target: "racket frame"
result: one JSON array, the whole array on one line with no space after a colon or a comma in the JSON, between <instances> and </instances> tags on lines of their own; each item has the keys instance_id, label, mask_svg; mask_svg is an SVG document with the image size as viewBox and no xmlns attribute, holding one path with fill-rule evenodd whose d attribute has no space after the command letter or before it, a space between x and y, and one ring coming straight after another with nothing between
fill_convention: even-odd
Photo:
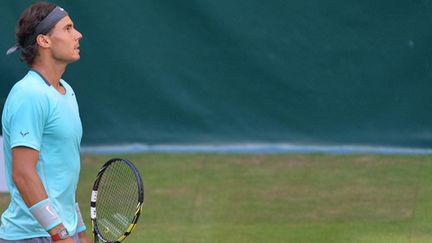
<instances>
[{"instance_id":1,"label":"racket frame","mask_svg":"<svg viewBox=\"0 0 432 243\"><path fill-rule=\"evenodd\" d=\"M122 241L132 232L135 227L142 210L143 205L144 201L144 188L141 176L139 171L134 164L130 161L126 159L120 158L112 158L103 165L99 171L93 185L91 196L90 209L90 214L92 222L92 226L94 237L95 242L98 242L98 240L105 242L113 243L117 243ZM111 164L116 162L119 163L126 163L133 172L135 176L138 187L138 199L135 214L132 220L123 235L119 237L116 241L110 241L106 240L100 232L98 227L97 220L97 195L99 187L100 182L104 173Z\"/></svg>"}]
</instances>

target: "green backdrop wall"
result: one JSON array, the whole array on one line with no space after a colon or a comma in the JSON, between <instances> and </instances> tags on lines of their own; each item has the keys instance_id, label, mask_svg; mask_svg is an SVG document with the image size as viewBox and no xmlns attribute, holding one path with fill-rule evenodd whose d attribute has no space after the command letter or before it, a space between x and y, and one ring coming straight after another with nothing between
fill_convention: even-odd
<instances>
[{"instance_id":1,"label":"green backdrop wall","mask_svg":"<svg viewBox=\"0 0 432 243\"><path fill-rule=\"evenodd\" d=\"M54 1L69 12L76 26L84 35L81 45L81 60L69 66L64 78L73 86L78 97L84 129L83 145L133 143L156 144L183 144L265 142L274 143L283 142L299 144L361 144L427 148L432 146L432 0L401 1L341 0L320 1L252 0L196 0L184 1L129 1ZM33 1L1 0L0 5L0 50L4 51L14 43L14 28L19 15ZM0 54L0 106L4 104L8 91L27 71L27 67L18 61L18 55L8 56Z\"/></svg>"}]
</instances>

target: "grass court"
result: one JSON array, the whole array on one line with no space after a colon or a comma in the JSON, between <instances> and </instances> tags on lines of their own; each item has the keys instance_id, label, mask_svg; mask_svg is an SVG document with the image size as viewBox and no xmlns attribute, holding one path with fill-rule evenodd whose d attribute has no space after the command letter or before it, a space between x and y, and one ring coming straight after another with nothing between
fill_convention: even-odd
<instances>
[{"instance_id":1,"label":"grass court","mask_svg":"<svg viewBox=\"0 0 432 243\"><path fill-rule=\"evenodd\" d=\"M81 176L77 197L88 228L90 229L89 202L92 183L101 165L111 157L125 157L134 162L141 171L145 187L145 201L143 211L137 227L125 242L134 243L152 242L157 243L213 243L324 242L402 242L432 242L432 155L332 155L312 154L302 155L290 154L268 155L204 154L134 154L132 155L83 155ZM8 195L2 194L0 198L0 210L4 210L8 202Z\"/></svg>"}]
</instances>

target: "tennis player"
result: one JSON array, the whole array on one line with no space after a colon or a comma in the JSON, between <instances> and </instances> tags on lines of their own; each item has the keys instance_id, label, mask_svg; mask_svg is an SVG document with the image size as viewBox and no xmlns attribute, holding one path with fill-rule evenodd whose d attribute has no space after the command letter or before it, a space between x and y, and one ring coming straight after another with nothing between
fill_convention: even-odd
<instances>
[{"instance_id":1,"label":"tennis player","mask_svg":"<svg viewBox=\"0 0 432 243\"><path fill-rule=\"evenodd\" d=\"M82 128L75 94L70 85L61 78L68 64L72 63L80 59L79 43L82 37L81 33L76 30L72 21L67 12L59 6L47 3L36 3L25 10L19 19L16 30L16 45L8 50L7 55L17 51L21 52L21 60L27 63L30 68L29 72L13 86L5 103L2 118L6 175L11 198L9 206L1 217L0 242L41 243L56 241L64 243L79 242L86 243L92 241L85 233L86 227L83 222L75 196L79 177L80 165L80 143L82 135Z\"/></svg>"}]
</instances>

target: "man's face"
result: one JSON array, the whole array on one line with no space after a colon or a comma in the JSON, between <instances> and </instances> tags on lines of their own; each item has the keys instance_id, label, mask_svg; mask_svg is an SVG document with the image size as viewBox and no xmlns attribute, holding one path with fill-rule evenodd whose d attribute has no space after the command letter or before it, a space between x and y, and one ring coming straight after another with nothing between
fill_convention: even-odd
<instances>
[{"instance_id":1,"label":"man's face","mask_svg":"<svg viewBox=\"0 0 432 243\"><path fill-rule=\"evenodd\" d=\"M48 35L51 41L51 49L53 58L58 61L63 62L67 64L74 62L80 59L79 41L82 37L82 35L79 31L75 29L72 21L69 16L66 16L58 22Z\"/></svg>"}]
</instances>

